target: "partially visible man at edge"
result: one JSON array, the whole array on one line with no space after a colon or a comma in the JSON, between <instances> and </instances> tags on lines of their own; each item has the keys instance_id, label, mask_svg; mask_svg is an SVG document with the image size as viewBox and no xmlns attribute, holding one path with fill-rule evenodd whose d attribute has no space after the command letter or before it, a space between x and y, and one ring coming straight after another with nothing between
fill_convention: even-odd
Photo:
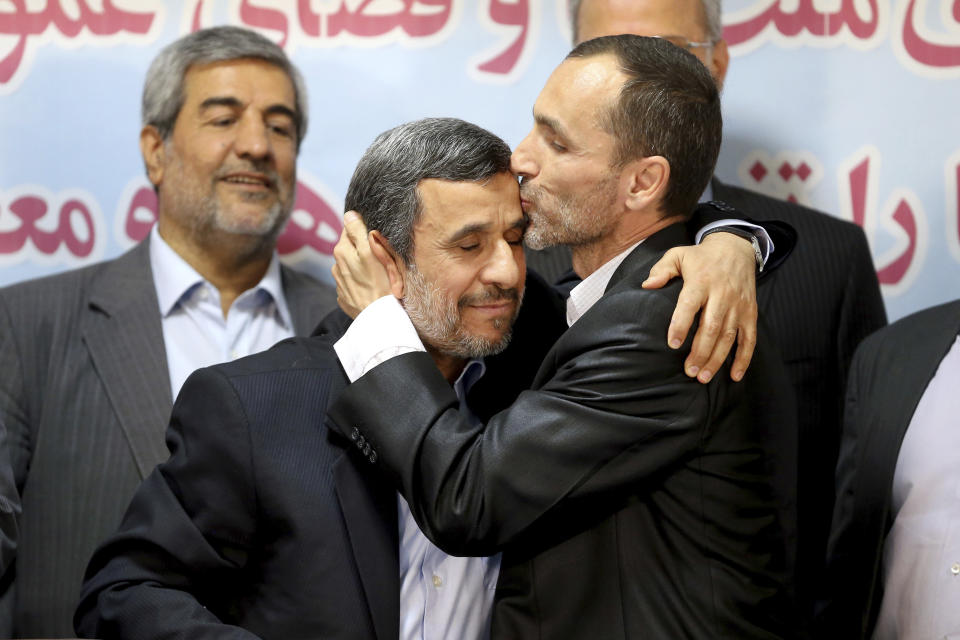
<instances>
[{"instance_id":1,"label":"partially visible man at edge","mask_svg":"<svg viewBox=\"0 0 960 640\"><path fill-rule=\"evenodd\" d=\"M725 201L752 218L787 222L798 233L796 248L784 266L758 282L759 312L782 356L797 399L799 435L798 470L798 590L810 616L822 573L834 497L834 476L842 427L844 390L852 356L862 339L886 324L886 315L870 250L861 227L795 203L780 200L724 183L714 176L700 199ZM722 90L730 59L721 24L721 0L567 0L574 44L599 36L624 33L663 37L698 56ZM548 266L535 258L530 264L546 275Z\"/></svg>"},{"instance_id":2,"label":"partially visible man at edge","mask_svg":"<svg viewBox=\"0 0 960 640\"><path fill-rule=\"evenodd\" d=\"M369 470L377 455L366 442L329 435L322 425L328 405L347 382L331 348L346 326L341 313L326 318L319 336L288 341L250 358L201 370L188 380L176 403L168 435L171 457L151 474L137 492L118 532L93 556L76 618L78 634L103 638L215 637L338 638L486 638L499 557L450 557L428 542L391 486ZM404 303L440 371L464 409L479 420L508 405L529 384L544 354L564 328L561 297L535 275L526 278L521 243L527 221L520 206L517 181L510 173L510 150L502 140L477 126L454 119L429 119L402 125L380 135L360 159L346 196L346 205L361 210L368 225L403 256ZM525 301L509 348L505 349L522 297Z\"/></svg>"},{"instance_id":3,"label":"partially visible man at edge","mask_svg":"<svg viewBox=\"0 0 960 640\"><path fill-rule=\"evenodd\" d=\"M295 195L297 155L307 127L307 94L299 73L278 46L250 30L219 26L187 35L163 49L148 70L143 92L140 146L147 173L158 195L158 221L147 239L119 258L85 268L0 289L0 413L7 426L14 477L22 500L21 534L14 566L0 585L0 637L63 637L73 635L71 620L84 569L96 545L115 529L136 486L166 455L163 436L174 396L193 369L260 351L287 337L307 334L336 304L331 287L280 265L275 250L277 237L291 213Z\"/></svg>"},{"instance_id":4,"label":"partially visible man at edge","mask_svg":"<svg viewBox=\"0 0 960 640\"><path fill-rule=\"evenodd\" d=\"M792 596L792 555L787 539L794 529L796 432L791 394L780 360L761 334L748 375L739 384L730 380L728 364L706 386L682 374L682 355L661 340L679 293L679 282L656 291L641 287L652 264L687 239L684 225L712 173L721 137L719 94L707 71L692 55L661 39L617 36L582 42L552 74L534 106L534 128L513 153L512 168L522 177L521 198L530 222L525 241L535 248L561 242L572 247L575 271L584 278L567 299L567 330L546 356L532 386L508 408L481 424L466 414L418 340L416 331L397 300L409 288L402 257L376 234L347 223L348 238L360 250L336 249L338 300L344 309L364 309L334 348L352 382L329 408L327 425L372 452L370 473L382 473L402 493L422 531L444 550L459 555L503 554L492 622L493 638L769 638L802 635Z\"/></svg>"}]
</instances>

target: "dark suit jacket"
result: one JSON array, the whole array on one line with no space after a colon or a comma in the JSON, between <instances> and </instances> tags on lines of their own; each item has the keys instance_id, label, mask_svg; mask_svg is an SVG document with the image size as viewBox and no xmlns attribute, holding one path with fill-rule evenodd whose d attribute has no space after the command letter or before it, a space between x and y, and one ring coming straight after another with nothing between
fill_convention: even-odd
<instances>
[{"instance_id":1,"label":"dark suit jacket","mask_svg":"<svg viewBox=\"0 0 960 640\"><path fill-rule=\"evenodd\" d=\"M377 462L406 497L422 530L441 547L454 554L483 555L504 550L493 620L494 638L737 638L790 636L793 629L784 528L791 526L789 483L774 476L794 473L794 413L782 367L762 341L745 381L732 384L725 370L706 386L684 375L682 364L687 349L669 350L664 339L680 287L679 282L654 292L639 288L651 265L669 248L686 241L684 229L677 224L645 240L616 271L603 298L558 340L543 362L533 386L506 411L493 416L484 427L473 427L458 414L456 398L425 353L409 354L389 360L350 385L331 409L328 424L377 452Z\"/></svg>"},{"instance_id":2,"label":"dark suit jacket","mask_svg":"<svg viewBox=\"0 0 960 640\"><path fill-rule=\"evenodd\" d=\"M115 529L134 490L153 467L167 457L162 440L172 401L158 305L149 262L147 241L119 258L81 269L0 289L0 409L11 439L11 461L24 508L15 571L0 588L6 605L14 608L13 633L28 637L72 636L71 614L75 607L84 568L96 545ZM331 287L284 267L282 274L284 289L297 333L307 334L336 303Z\"/></svg>"},{"instance_id":3,"label":"dark suit jacket","mask_svg":"<svg viewBox=\"0 0 960 640\"><path fill-rule=\"evenodd\" d=\"M819 637L851 639L870 637L878 615L883 593L881 563L885 538L892 524L891 499L894 474L902 440L924 391L960 332L960 300L911 315L872 335L863 342L854 358L848 386L843 441L837 469L837 497L830 540L826 576L827 597L818 616Z\"/></svg>"},{"instance_id":4,"label":"dark suit jacket","mask_svg":"<svg viewBox=\"0 0 960 640\"><path fill-rule=\"evenodd\" d=\"M399 631L399 581L396 494L352 442L323 427L328 402L347 383L331 346L347 324L346 317L337 311L325 320L319 337L284 341L267 352L195 372L184 386L175 406L167 437L170 455L138 489L118 532L98 550L90 564L75 622L80 635L107 638L248 638L397 638ZM501 355L487 359L487 374L472 388L468 402L489 412L503 408L531 383L536 364L563 327L555 297L544 284L532 278L521 314L515 326L515 343Z\"/></svg>"},{"instance_id":5,"label":"dark suit jacket","mask_svg":"<svg viewBox=\"0 0 960 640\"><path fill-rule=\"evenodd\" d=\"M713 180L713 198L732 205L747 217L767 225L783 221L795 229L795 247L790 248L793 237L784 238L777 229L771 229L780 257L758 281L758 304L760 314L782 356L795 393L798 408L799 442L797 583L799 593L809 616L820 580L833 503L833 477L842 426L842 398L847 373L854 350L863 338L886 324L886 314L866 237L859 226L802 206ZM528 258L528 264L553 274L569 269L569 254L547 249ZM695 229L709 220L694 221ZM782 261L784 249L789 253L789 259Z\"/></svg>"},{"instance_id":6,"label":"dark suit jacket","mask_svg":"<svg viewBox=\"0 0 960 640\"><path fill-rule=\"evenodd\" d=\"M798 409L799 441L798 512L799 524L797 590L810 613L820 584L834 497L834 477L843 419L843 396L847 374L854 351L862 339L886 324L886 315L871 254L862 229L856 225L793 203L786 202L713 180L714 197L732 205L752 218L780 220L789 224L797 231L797 244L788 259L773 273L758 282L759 313L768 326L781 354L796 395Z\"/></svg>"}]
</instances>

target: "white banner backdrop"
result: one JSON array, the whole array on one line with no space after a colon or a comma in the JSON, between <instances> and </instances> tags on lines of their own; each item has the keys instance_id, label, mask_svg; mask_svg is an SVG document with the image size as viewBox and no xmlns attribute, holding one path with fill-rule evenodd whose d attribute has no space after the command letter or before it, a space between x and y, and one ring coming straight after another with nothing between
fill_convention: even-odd
<instances>
[{"instance_id":1,"label":"white banner backdrop","mask_svg":"<svg viewBox=\"0 0 960 640\"><path fill-rule=\"evenodd\" d=\"M278 246L285 260L329 280L330 252L340 230L342 199L356 160L378 132L402 122L426 116L457 116L489 128L515 146L531 126L531 107L545 80L570 47L565 0L183 0L0 0L0 286L113 257L145 236L154 218L155 200L144 174L138 148L140 91L147 65L163 45L194 29L224 23L252 27L282 45L305 74L310 95L310 129L300 154L296 211ZM960 0L725 0L725 34L733 55L724 92L725 140L717 174L726 181L806 204L860 224L867 232L891 319L960 295Z\"/></svg>"}]
</instances>

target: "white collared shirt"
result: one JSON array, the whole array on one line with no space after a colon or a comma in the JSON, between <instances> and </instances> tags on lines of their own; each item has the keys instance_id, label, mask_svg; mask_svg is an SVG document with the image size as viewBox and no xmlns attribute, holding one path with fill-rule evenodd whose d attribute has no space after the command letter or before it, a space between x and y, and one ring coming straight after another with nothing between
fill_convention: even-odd
<instances>
[{"instance_id":1,"label":"white collared shirt","mask_svg":"<svg viewBox=\"0 0 960 640\"><path fill-rule=\"evenodd\" d=\"M882 565L884 593L873 637L877 639L909 638L918 640L952 638L960 638L960 425L957 418L960 411L960 337L958 337L938 368L920 399L903 439L896 464L893 482L891 511L894 521L884 544Z\"/></svg>"},{"instance_id":2,"label":"white collared shirt","mask_svg":"<svg viewBox=\"0 0 960 640\"><path fill-rule=\"evenodd\" d=\"M400 640L439 640L447 638L462 640L481 640L489 638L493 598L500 567L500 554L489 557L457 557L446 554L430 542L419 529L406 501L398 494L398 509L400 589ZM397 299L390 294L377 300L361 313L334 347L349 379L353 382L378 364L403 353L425 350L411 322ZM460 403L460 413L475 424L479 422L466 404L466 396L472 386L486 372L482 360L470 360L453 386Z\"/></svg>"},{"instance_id":3,"label":"white collared shirt","mask_svg":"<svg viewBox=\"0 0 960 640\"><path fill-rule=\"evenodd\" d=\"M232 304L225 319L221 308L219 291L207 281L162 239L155 225L150 234L150 262L157 294L172 394L175 399L187 377L196 369L231 360L265 350L281 340L293 336L295 332L283 292L279 260L275 253L264 276L257 285L241 294Z\"/></svg>"},{"instance_id":4,"label":"white collared shirt","mask_svg":"<svg viewBox=\"0 0 960 640\"><path fill-rule=\"evenodd\" d=\"M602 265L570 291L566 304L566 315L568 327L572 326L581 317L602 297L610 280L618 267L626 258L644 240L640 240Z\"/></svg>"}]
</instances>

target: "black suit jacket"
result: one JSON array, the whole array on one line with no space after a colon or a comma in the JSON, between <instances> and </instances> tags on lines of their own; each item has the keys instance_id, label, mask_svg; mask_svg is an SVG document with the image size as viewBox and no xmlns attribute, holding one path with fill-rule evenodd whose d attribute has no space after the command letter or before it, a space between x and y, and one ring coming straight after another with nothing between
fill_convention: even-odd
<instances>
[{"instance_id":1,"label":"black suit jacket","mask_svg":"<svg viewBox=\"0 0 960 640\"><path fill-rule=\"evenodd\" d=\"M760 316L766 323L784 361L797 400L799 440L797 586L807 612L812 614L812 605L820 584L834 497L834 472L842 429L844 385L854 351L862 339L886 324L886 315L871 254L861 227L793 203L782 201L713 180L713 194L753 218L784 221L796 229L797 241L791 255L777 270L758 280L758 303Z\"/></svg>"},{"instance_id":2,"label":"black suit jacket","mask_svg":"<svg viewBox=\"0 0 960 640\"><path fill-rule=\"evenodd\" d=\"M735 385L724 370L708 386L684 376L682 364L687 349L669 350L664 339L680 287L679 282L653 292L639 288L651 265L670 247L686 242L685 230L677 224L645 240L616 271L602 299L560 338L543 362L532 389L478 429L459 416L456 398L425 354L409 354L389 360L350 385L331 409L328 424L374 449L378 463L406 497L422 530L438 545L454 554L483 555L504 550L493 620L494 638L633 638L782 637L794 634L789 588L790 562L784 537L792 524L791 474L795 473L793 410L781 366L762 340L746 379ZM402 414L384 408L403 406Z\"/></svg>"},{"instance_id":3,"label":"black suit jacket","mask_svg":"<svg viewBox=\"0 0 960 640\"><path fill-rule=\"evenodd\" d=\"M171 455L139 487L117 533L98 550L91 561L75 621L79 635L106 638L357 638L396 639L399 632L399 581L396 494L352 442L323 427L327 406L346 382L332 346L349 321L337 311L326 318L317 337L284 341L265 353L197 371L186 382L175 405L166 438ZM545 350L562 329L556 295L534 276L530 280L524 308L515 326L516 344L487 361L487 375L472 388L468 402L489 412L506 406L530 381Z\"/></svg>"},{"instance_id":4,"label":"black suit jacket","mask_svg":"<svg viewBox=\"0 0 960 640\"><path fill-rule=\"evenodd\" d=\"M855 354L848 387L843 442L837 469L837 497L830 540L826 576L827 596L818 617L820 637L851 639L870 637L878 615L883 593L881 565L884 542L892 524L891 499L894 474L901 444L919 401L944 357L952 347L960 329L960 300L908 316L867 338Z\"/></svg>"},{"instance_id":5,"label":"black suit jacket","mask_svg":"<svg viewBox=\"0 0 960 640\"><path fill-rule=\"evenodd\" d=\"M96 546L115 529L136 487L166 455L163 438L172 402L160 315L149 258L149 242L144 241L122 256L92 266L0 289L0 413L8 431L11 461L23 508L15 563L0 587L0 637L60 637L72 635L71 619L85 567ZM282 282L297 334L307 335L335 305L335 294L330 286L283 266Z\"/></svg>"}]
</instances>

